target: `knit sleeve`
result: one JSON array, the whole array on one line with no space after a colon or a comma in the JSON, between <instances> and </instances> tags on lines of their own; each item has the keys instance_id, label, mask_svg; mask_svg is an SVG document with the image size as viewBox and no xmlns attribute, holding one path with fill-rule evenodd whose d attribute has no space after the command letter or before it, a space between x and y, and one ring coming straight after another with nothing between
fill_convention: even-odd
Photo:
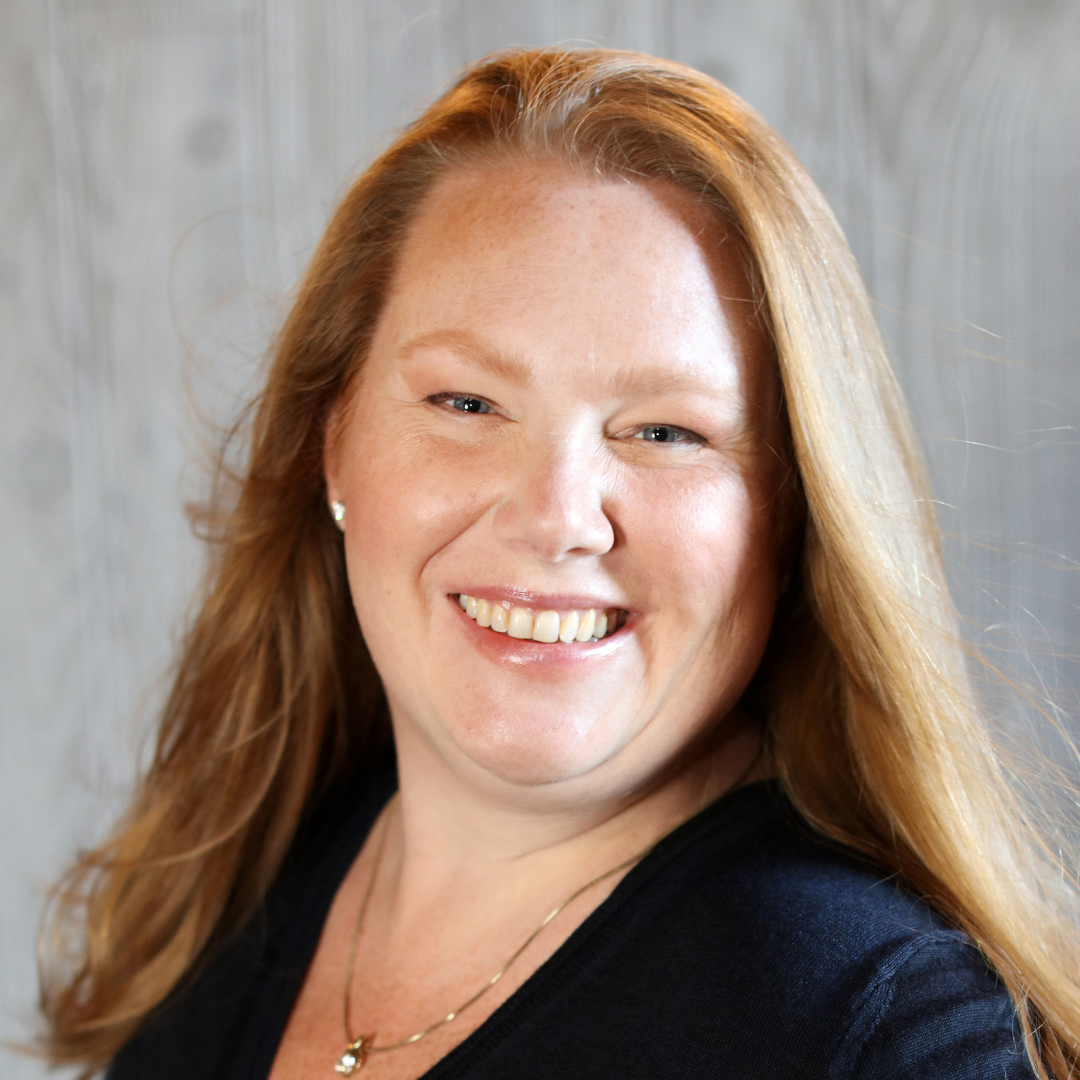
<instances>
[{"instance_id":1,"label":"knit sleeve","mask_svg":"<svg viewBox=\"0 0 1080 1080\"><path fill-rule=\"evenodd\" d=\"M870 1077L887 1080L1034 1080L1035 1076L1022 1041L1013 1000L979 952L959 932L945 931L908 940L881 963L854 1003L828 1073L830 1080Z\"/></svg>"}]
</instances>

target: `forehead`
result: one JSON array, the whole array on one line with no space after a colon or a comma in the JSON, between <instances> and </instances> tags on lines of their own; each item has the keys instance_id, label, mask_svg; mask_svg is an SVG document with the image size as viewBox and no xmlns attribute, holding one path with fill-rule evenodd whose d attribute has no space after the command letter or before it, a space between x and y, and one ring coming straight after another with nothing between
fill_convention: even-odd
<instances>
[{"instance_id":1,"label":"forehead","mask_svg":"<svg viewBox=\"0 0 1080 1080\"><path fill-rule=\"evenodd\" d=\"M386 328L400 340L461 333L483 337L495 351L528 352L537 363L572 356L593 368L640 365L727 374L744 386L759 381L763 350L740 250L710 210L671 183L587 177L563 164L541 164L454 169L438 181L418 212L400 256L385 315Z\"/></svg>"},{"instance_id":2,"label":"forehead","mask_svg":"<svg viewBox=\"0 0 1080 1080\"><path fill-rule=\"evenodd\" d=\"M613 275L642 278L661 275L664 269L709 275L718 295L749 300L749 291L739 251L710 208L668 182L587 176L563 163L535 163L452 169L435 184L416 215L399 262L399 277L433 276L445 261L491 262L505 272L528 251L534 269L543 269L544 260L536 260L537 248L548 248L550 267L585 256ZM677 292L677 281L670 280L669 292Z\"/></svg>"}]
</instances>

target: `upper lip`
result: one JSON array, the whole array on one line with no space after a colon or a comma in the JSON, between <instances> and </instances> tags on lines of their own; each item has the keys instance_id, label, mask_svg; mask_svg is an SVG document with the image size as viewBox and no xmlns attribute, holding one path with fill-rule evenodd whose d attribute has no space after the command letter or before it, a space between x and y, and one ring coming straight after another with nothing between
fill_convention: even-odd
<instances>
[{"instance_id":1,"label":"upper lip","mask_svg":"<svg viewBox=\"0 0 1080 1080\"><path fill-rule=\"evenodd\" d=\"M561 611L591 609L605 610L614 608L622 610L628 610L624 603L595 595L564 593L551 594L538 592L514 586L473 585L462 587L451 595L463 595L495 602L501 602L542 611L547 610Z\"/></svg>"}]
</instances>

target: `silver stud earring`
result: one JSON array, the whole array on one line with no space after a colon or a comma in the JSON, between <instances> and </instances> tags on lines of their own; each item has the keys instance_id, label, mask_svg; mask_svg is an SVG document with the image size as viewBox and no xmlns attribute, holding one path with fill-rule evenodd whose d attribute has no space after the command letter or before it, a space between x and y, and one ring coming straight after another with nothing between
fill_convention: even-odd
<instances>
[{"instance_id":1,"label":"silver stud earring","mask_svg":"<svg viewBox=\"0 0 1080 1080\"><path fill-rule=\"evenodd\" d=\"M336 522L339 529L343 532L345 528L344 523L346 509L345 504L337 500L330 501L330 507L334 521Z\"/></svg>"}]
</instances>

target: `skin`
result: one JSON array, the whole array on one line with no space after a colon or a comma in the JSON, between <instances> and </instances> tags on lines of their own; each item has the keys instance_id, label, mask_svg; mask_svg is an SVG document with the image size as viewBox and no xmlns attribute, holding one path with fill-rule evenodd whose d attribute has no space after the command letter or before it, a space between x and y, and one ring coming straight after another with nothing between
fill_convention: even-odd
<instances>
[{"instance_id":1,"label":"skin","mask_svg":"<svg viewBox=\"0 0 1080 1080\"><path fill-rule=\"evenodd\" d=\"M761 658L773 617L783 545L777 510L781 468L776 388L737 254L720 229L689 197L670 185L585 178L560 164L455 170L438 182L414 223L355 394L340 405L327 430L327 494L347 505L344 541L351 591L364 635L388 693L398 753L401 790L340 887L272 1069L273 1080L325 1076L344 1048L341 1013L347 953L382 827L387 841L357 955L351 1025L385 1043L418 1031L472 996L555 905L581 885L636 853L734 785L760 774L757 733L735 707ZM476 1027L536 970L615 887L619 874L580 898L544 931L499 984L456 1021L407 1049L368 1058L364 1080L418 1077ZM602 605L626 610L626 626L604 642L571 646L515 641L476 626L455 602L459 594L511 598L535 608Z\"/></svg>"}]
</instances>

